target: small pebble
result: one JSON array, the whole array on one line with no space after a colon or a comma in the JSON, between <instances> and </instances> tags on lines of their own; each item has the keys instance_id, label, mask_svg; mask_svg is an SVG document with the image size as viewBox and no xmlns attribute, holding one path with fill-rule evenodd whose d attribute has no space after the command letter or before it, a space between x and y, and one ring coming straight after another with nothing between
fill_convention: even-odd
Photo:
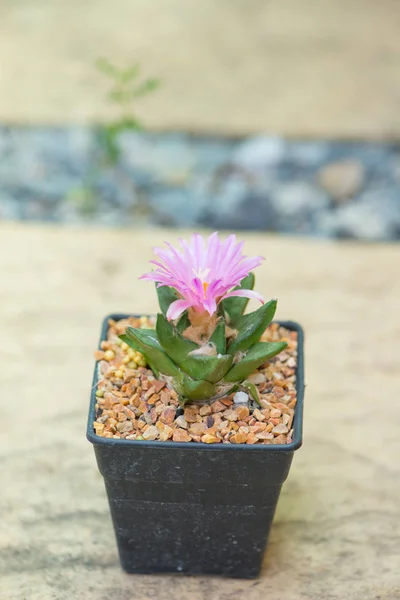
<instances>
[{"instance_id":1,"label":"small pebble","mask_svg":"<svg viewBox=\"0 0 400 600\"><path fill-rule=\"evenodd\" d=\"M266 419L265 415L258 409L255 409L253 413L254 418L258 420L259 421L265 421Z\"/></svg>"},{"instance_id":2,"label":"small pebble","mask_svg":"<svg viewBox=\"0 0 400 600\"><path fill-rule=\"evenodd\" d=\"M175 418L176 412L175 408L169 407L165 407L167 408L164 408L159 417L161 421L168 425L172 424Z\"/></svg>"},{"instance_id":3,"label":"small pebble","mask_svg":"<svg viewBox=\"0 0 400 600\"><path fill-rule=\"evenodd\" d=\"M280 398L284 396L285 394L285 393L282 387L278 386L275 386L272 391L276 398Z\"/></svg>"},{"instance_id":4,"label":"small pebble","mask_svg":"<svg viewBox=\"0 0 400 600\"><path fill-rule=\"evenodd\" d=\"M265 382L266 380L266 378L264 374L260 372L256 372L252 374L247 378L250 382L251 382L257 385Z\"/></svg>"},{"instance_id":5,"label":"small pebble","mask_svg":"<svg viewBox=\"0 0 400 600\"><path fill-rule=\"evenodd\" d=\"M236 392L233 398L234 405L235 404L243 404L248 403L249 398L247 393L241 391L237 391L239 392Z\"/></svg>"},{"instance_id":6,"label":"small pebble","mask_svg":"<svg viewBox=\"0 0 400 600\"><path fill-rule=\"evenodd\" d=\"M211 404L211 409L213 413L221 412L225 410L226 408L226 406L221 402L217 400Z\"/></svg>"},{"instance_id":7,"label":"small pebble","mask_svg":"<svg viewBox=\"0 0 400 600\"><path fill-rule=\"evenodd\" d=\"M154 440L158 438L159 432L156 426L152 425L151 424L144 432L143 430L142 436L144 440Z\"/></svg>"},{"instance_id":8,"label":"small pebble","mask_svg":"<svg viewBox=\"0 0 400 600\"><path fill-rule=\"evenodd\" d=\"M244 405L240 405L235 408L236 415L237 413L238 420L243 420L247 418L249 416L250 412L248 407Z\"/></svg>"},{"instance_id":9,"label":"small pebble","mask_svg":"<svg viewBox=\"0 0 400 600\"><path fill-rule=\"evenodd\" d=\"M237 421L238 419L238 415L236 410L230 409L231 410L226 410L223 414L224 418L229 421Z\"/></svg>"},{"instance_id":10,"label":"small pebble","mask_svg":"<svg viewBox=\"0 0 400 600\"><path fill-rule=\"evenodd\" d=\"M285 434L289 431L287 426L282 423L281 423L277 425L272 429L272 433L279 435L280 434Z\"/></svg>"},{"instance_id":11,"label":"small pebble","mask_svg":"<svg viewBox=\"0 0 400 600\"><path fill-rule=\"evenodd\" d=\"M179 415L175 420L176 425L184 429L188 429L188 425L189 426L183 415Z\"/></svg>"},{"instance_id":12,"label":"small pebble","mask_svg":"<svg viewBox=\"0 0 400 600\"><path fill-rule=\"evenodd\" d=\"M198 409L198 408L194 406L190 406L184 409L184 417L187 422L192 423L196 422L197 420L197 415L199 414Z\"/></svg>"},{"instance_id":13,"label":"small pebble","mask_svg":"<svg viewBox=\"0 0 400 600\"><path fill-rule=\"evenodd\" d=\"M229 439L230 442L236 444L242 444L246 442L247 438L247 434L241 433L234 433Z\"/></svg>"},{"instance_id":14,"label":"small pebble","mask_svg":"<svg viewBox=\"0 0 400 600\"><path fill-rule=\"evenodd\" d=\"M288 436L281 434L274 438L273 443L276 444L286 444L287 442L287 437Z\"/></svg>"},{"instance_id":15,"label":"small pebble","mask_svg":"<svg viewBox=\"0 0 400 600\"><path fill-rule=\"evenodd\" d=\"M206 434L201 437L201 441L204 443L210 444L211 443L216 443L220 441L217 437L209 434Z\"/></svg>"},{"instance_id":16,"label":"small pebble","mask_svg":"<svg viewBox=\"0 0 400 600\"><path fill-rule=\"evenodd\" d=\"M262 431L256 434L256 435L258 439L265 440L269 439L272 440L274 439L274 435L272 432Z\"/></svg>"},{"instance_id":17,"label":"small pebble","mask_svg":"<svg viewBox=\"0 0 400 600\"><path fill-rule=\"evenodd\" d=\"M168 425L163 423L159 421L156 426L159 432L159 439L162 441L166 441L172 437L173 433L174 430Z\"/></svg>"},{"instance_id":18,"label":"small pebble","mask_svg":"<svg viewBox=\"0 0 400 600\"><path fill-rule=\"evenodd\" d=\"M196 423L191 423L189 427L189 433L192 435L203 435L206 429L207 429L207 425L203 422L194 422Z\"/></svg>"},{"instance_id":19,"label":"small pebble","mask_svg":"<svg viewBox=\"0 0 400 600\"><path fill-rule=\"evenodd\" d=\"M213 416L209 415L206 420L207 429L213 427L215 420Z\"/></svg>"},{"instance_id":20,"label":"small pebble","mask_svg":"<svg viewBox=\"0 0 400 600\"><path fill-rule=\"evenodd\" d=\"M272 418L276 418L281 416L281 414L282 414L280 409L275 408L270 411L270 415Z\"/></svg>"},{"instance_id":21,"label":"small pebble","mask_svg":"<svg viewBox=\"0 0 400 600\"><path fill-rule=\"evenodd\" d=\"M188 433L183 429L175 429L173 432L173 436L172 438L174 442L189 442L192 440L191 439Z\"/></svg>"},{"instance_id":22,"label":"small pebble","mask_svg":"<svg viewBox=\"0 0 400 600\"><path fill-rule=\"evenodd\" d=\"M114 359L115 357L115 353L111 350L107 350L104 354L104 358L106 361L110 361Z\"/></svg>"}]
</instances>

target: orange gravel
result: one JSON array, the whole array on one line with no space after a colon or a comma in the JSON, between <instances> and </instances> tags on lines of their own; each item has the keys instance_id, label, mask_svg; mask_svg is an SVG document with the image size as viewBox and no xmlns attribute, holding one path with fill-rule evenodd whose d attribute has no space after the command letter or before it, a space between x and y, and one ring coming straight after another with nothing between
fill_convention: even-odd
<instances>
[{"instance_id":1,"label":"orange gravel","mask_svg":"<svg viewBox=\"0 0 400 600\"><path fill-rule=\"evenodd\" d=\"M260 341L287 341L288 346L284 351L249 376L258 389L261 407L249 398L247 404L233 401L246 396L232 394L209 403L188 404L180 408L176 392L167 388L166 382L157 379L149 368L138 365L145 364L143 356L119 341L118 335L124 332L127 326L138 327L154 327L154 321L145 317L137 318L133 317L116 322L110 320L107 339L101 343L101 349L95 352L95 357L98 361L99 377L97 388L96 419L93 425L97 436L117 439L238 444L285 444L291 442L293 433L292 425L296 402L297 333L274 324L270 325L263 335Z\"/></svg>"}]
</instances>

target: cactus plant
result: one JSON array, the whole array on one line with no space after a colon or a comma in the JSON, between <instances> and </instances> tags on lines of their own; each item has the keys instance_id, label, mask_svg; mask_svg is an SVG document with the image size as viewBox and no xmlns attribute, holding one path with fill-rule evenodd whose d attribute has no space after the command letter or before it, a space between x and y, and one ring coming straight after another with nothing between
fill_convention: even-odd
<instances>
[{"instance_id":1,"label":"cactus plant","mask_svg":"<svg viewBox=\"0 0 400 600\"><path fill-rule=\"evenodd\" d=\"M192 236L190 244L180 239L182 252L167 244L168 249L155 248L155 252L159 260L152 261L156 266L155 270L141 277L155 281L160 308L155 329L136 329L129 327L121 339L144 355L149 365L157 377L164 379L178 393L181 403L213 400L239 389L245 390L258 402L256 387L247 378L261 365L287 347L285 342L261 342L260 338L274 317L277 304L275 299L265 303L260 295L253 291L255 279L252 269L261 263L262 257L249 258L242 255L243 243L236 243L236 238L233 234L223 242L215 231L206 241L198 233ZM253 312L244 314L249 297L262 302L262 306Z\"/></svg>"}]
</instances>

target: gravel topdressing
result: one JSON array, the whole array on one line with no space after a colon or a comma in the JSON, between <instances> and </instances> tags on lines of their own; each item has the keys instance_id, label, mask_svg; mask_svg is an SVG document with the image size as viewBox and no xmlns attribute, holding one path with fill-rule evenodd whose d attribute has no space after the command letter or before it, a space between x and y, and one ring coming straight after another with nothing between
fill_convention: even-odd
<instances>
[{"instance_id":1,"label":"gravel topdressing","mask_svg":"<svg viewBox=\"0 0 400 600\"><path fill-rule=\"evenodd\" d=\"M284 351L253 373L249 378L257 386L261 407L244 392L237 392L209 403L188 404L180 408L176 392L167 387L166 382L156 379L152 370L145 366L145 361L142 355L121 342L118 335L124 332L127 326L138 327L154 327L152 319L131 317L117 322L110 320L106 341L101 342L101 349L95 352L95 357L98 361L99 377L96 393L96 419L93 424L95 433L101 437L118 439L237 444L286 444L292 442L293 431L292 426L296 401L297 333L275 324L270 324L260 341L286 341L289 345Z\"/></svg>"}]
</instances>

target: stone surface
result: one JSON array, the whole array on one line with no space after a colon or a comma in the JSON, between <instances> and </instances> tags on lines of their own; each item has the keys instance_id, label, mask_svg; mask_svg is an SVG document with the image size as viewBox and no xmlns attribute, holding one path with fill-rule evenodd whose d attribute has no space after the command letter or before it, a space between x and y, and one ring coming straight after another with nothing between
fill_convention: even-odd
<instances>
[{"instance_id":1,"label":"stone surface","mask_svg":"<svg viewBox=\"0 0 400 600\"><path fill-rule=\"evenodd\" d=\"M348 160L340 161L323 166L318 173L318 180L323 189L337 202L343 202L353 197L360 189L364 180L364 169L361 162L354 160Z\"/></svg>"},{"instance_id":2,"label":"stone surface","mask_svg":"<svg viewBox=\"0 0 400 600\"><path fill-rule=\"evenodd\" d=\"M114 115L114 106L105 100L108 84L93 66L96 59L103 55L124 68L139 60L145 73L160 78L164 84L155 94L138 102L138 113L152 127L167 129L177 128L211 132L244 133L265 131L277 134L354 138L399 136L400 46L398 31L400 4L392 0L302 0L259 0L228 2L186 0L162 1L131 0L99 1L1 0L0 55L8 58L2 62L0 84L0 121L23 122L91 121Z\"/></svg>"},{"instance_id":3,"label":"stone surface","mask_svg":"<svg viewBox=\"0 0 400 600\"><path fill-rule=\"evenodd\" d=\"M286 239L256 234L245 234L247 254L264 254L269 258L259 270L257 287L262 294L279 296L278 319L297 319L306 330L306 385L304 445L295 455L290 475L282 490L261 577L256 582L202 577L150 576L128 576L120 570L105 492L91 446L84 437L93 365L92 351L98 339L101 318L112 311L154 312L157 306L153 286L136 278L146 270L152 247L164 239L174 241L179 232L157 231L68 230L50 226L4 224L0 226L1 378L2 421L0 479L2 483L0 537L1 596L8 600L105 600L111 597L117 600L205 600L278 598L282 600L397 600L400 591L398 522L400 509L399 372L400 339L398 328L400 246Z\"/></svg>"},{"instance_id":4,"label":"stone surface","mask_svg":"<svg viewBox=\"0 0 400 600\"><path fill-rule=\"evenodd\" d=\"M154 226L253 230L369 240L400 239L399 143L304 142L265 136L232 139L212 136L196 136L182 133L154 134L122 133L119 139L121 153L117 163L107 166L104 161L105 148L96 130L76 127L53 128L0 127L0 219L46 221L79 224Z\"/></svg>"}]
</instances>

